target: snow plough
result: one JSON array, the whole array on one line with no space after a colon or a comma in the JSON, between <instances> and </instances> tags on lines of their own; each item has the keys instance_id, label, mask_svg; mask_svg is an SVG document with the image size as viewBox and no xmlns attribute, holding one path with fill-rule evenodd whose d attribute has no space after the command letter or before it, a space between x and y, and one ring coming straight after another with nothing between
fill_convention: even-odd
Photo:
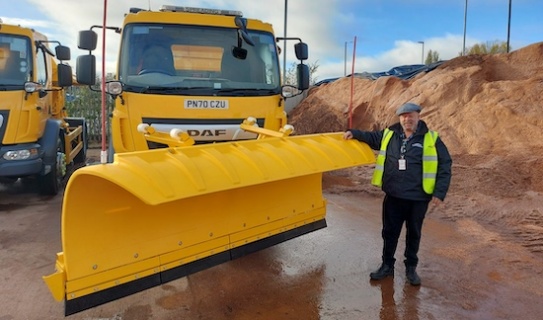
<instances>
[{"instance_id":1,"label":"snow plough","mask_svg":"<svg viewBox=\"0 0 543 320\"><path fill-rule=\"evenodd\" d=\"M56 300L65 302L66 316L170 281L322 228L326 227L326 202L322 190L322 172L375 163L374 154L368 146L357 141L343 140L341 132L293 136L293 128L287 124L283 101L294 91L308 89L309 75L307 65L298 64L298 87L281 86L277 41L270 25L257 20L242 18L241 12L164 6L159 12L133 9L126 15L122 30L117 79L103 86L116 102L111 118L111 133L108 149L113 155L111 162L87 166L74 172L67 184L62 207L62 251L56 255L56 272L43 278ZM78 57L77 78L79 83L95 84L95 61L93 55ZM91 30L80 32L80 48L91 51L95 49L97 35ZM307 60L307 45L297 38L295 50L299 61ZM158 63L145 52L152 47L158 58Z\"/></svg>"}]
</instances>

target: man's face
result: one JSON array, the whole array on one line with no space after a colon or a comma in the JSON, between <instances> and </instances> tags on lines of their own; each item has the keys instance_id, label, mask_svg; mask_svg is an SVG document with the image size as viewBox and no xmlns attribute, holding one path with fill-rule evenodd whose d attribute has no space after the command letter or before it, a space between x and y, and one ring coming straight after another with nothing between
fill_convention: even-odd
<instances>
[{"instance_id":1,"label":"man's face","mask_svg":"<svg viewBox=\"0 0 543 320\"><path fill-rule=\"evenodd\" d=\"M418 112L415 111L407 113L404 113L399 116L401 125L404 130L405 131L414 132L417 128L420 115Z\"/></svg>"}]
</instances>

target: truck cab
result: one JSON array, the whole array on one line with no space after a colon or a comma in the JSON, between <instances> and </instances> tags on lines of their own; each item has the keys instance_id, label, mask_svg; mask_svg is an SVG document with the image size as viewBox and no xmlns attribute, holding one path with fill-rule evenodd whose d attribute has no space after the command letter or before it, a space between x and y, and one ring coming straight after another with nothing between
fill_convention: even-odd
<instances>
[{"instance_id":1,"label":"truck cab","mask_svg":"<svg viewBox=\"0 0 543 320\"><path fill-rule=\"evenodd\" d=\"M116 81L108 83L108 92L116 96L116 104L110 120L114 152L127 152L160 148L166 145L146 140L136 129L139 124L146 124L161 132L168 132L173 129L185 131L197 144L257 138L257 134L241 131L239 126L245 118L254 117L259 127L278 130L286 124L277 42L271 25L254 19L245 19L240 11L164 6L158 11L133 9L126 15L120 32L121 42L117 64ZM78 58L77 77L79 83L95 84L95 57L87 55ZM95 50L97 34L92 31L80 33L80 43L83 49ZM300 79L305 79L298 87L305 90L308 86L308 70ZM301 59L307 59L307 46L300 41L301 53Z\"/></svg>"}]
</instances>

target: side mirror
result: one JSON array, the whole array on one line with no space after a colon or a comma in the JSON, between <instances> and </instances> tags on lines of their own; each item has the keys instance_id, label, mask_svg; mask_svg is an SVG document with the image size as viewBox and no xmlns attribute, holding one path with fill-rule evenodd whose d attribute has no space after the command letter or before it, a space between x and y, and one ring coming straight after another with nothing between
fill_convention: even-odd
<instances>
[{"instance_id":1,"label":"side mirror","mask_svg":"<svg viewBox=\"0 0 543 320\"><path fill-rule=\"evenodd\" d=\"M92 85L96 84L96 59L94 55L84 55L77 57L76 66L76 74L77 82L81 84Z\"/></svg>"},{"instance_id":2,"label":"side mirror","mask_svg":"<svg viewBox=\"0 0 543 320\"><path fill-rule=\"evenodd\" d=\"M307 44L303 42L299 42L294 45L295 52L297 59L303 61L308 59L308 46Z\"/></svg>"},{"instance_id":3,"label":"side mirror","mask_svg":"<svg viewBox=\"0 0 543 320\"><path fill-rule=\"evenodd\" d=\"M97 45L97 33L91 30L84 30L79 32L78 39L78 47L79 49L92 51L96 49Z\"/></svg>"},{"instance_id":4,"label":"side mirror","mask_svg":"<svg viewBox=\"0 0 543 320\"><path fill-rule=\"evenodd\" d=\"M71 59L71 55L70 48L66 46L60 45L59 45L55 47L55 54L57 59L63 61L69 60Z\"/></svg>"},{"instance_id":5,"label":"side mirror","mask_svg":"<svg viewBox=\"0 0 543 320\"><path fill-rule=\"evenodd\" d=\"M301 90L305 90L309 88L309 69L308 65L301 64L297 64L297 75L298 89Z\"/></svg>"},{"instance_id":6,"label":"side mirror","mask_svg":"<svg viewBox=\"0 0 543 320\"><path fill-rule=\"evenodd\" d=\"M72 85L73 83L73 79L72 70L71 66L63 64L59 64L57 67L57 78L58 76L57 82L57 86L62 87L68 87Z\"/></svg>"}]
</instances>

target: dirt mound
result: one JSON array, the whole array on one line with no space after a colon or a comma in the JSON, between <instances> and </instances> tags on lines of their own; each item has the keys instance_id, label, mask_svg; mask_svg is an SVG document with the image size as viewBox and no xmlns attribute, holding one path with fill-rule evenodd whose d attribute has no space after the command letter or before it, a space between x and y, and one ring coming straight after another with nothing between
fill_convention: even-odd
<instances>
[{"instance_id":1,"label":"dirt mound","mask_svg":"<svg viewBox=\"0 0 543 320\"><path fill-rule=\"evenodd\" d=\"M408 81L393 77L382 77L376 80L344 78L312 89L307 96L289 115L290 123L294 125L297 134L343 131L350 126L364 130L381 129L397 121L394 111L399 105L409 101L419 104L423 107L421 116L433 130L437 130L447 145L453 157L453 179L446 207L439 215L445 219L455 220L469 218L493 227L506 238L520 241L533 252L543 253L543 182L540 178L543 174L543 113L543 42L528 46L508 54L472 55L456 58L446 62L430 72L420 74ZM372 168L364 167L329 174L325 178L325 186L335 186L335 191L356 190L370 192L369 179ZM356 180L356 184L337 181L342 178ZM351 109L351 81L353 94Z\"/></svg>"}]
</instances>

